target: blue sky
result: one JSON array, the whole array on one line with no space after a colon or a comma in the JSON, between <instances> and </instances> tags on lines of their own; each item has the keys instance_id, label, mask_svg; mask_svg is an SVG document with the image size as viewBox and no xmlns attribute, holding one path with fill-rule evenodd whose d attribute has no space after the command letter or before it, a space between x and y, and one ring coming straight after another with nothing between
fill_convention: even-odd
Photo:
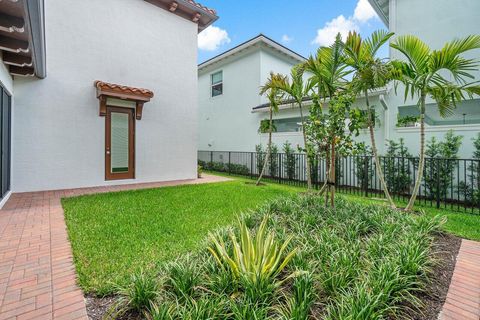
<instances>
[{"instance_id":1,"label":"blue sky","mask_svg":"<svg viewBox=\"0 0 480 320\"><path fill-rule=\"evenodd\" d=\"M200 3L216 10L220 18L214 25L199 35L199 63L204 61L237 45L261 33L281 43L304 56L314 53L320 44L326 45L338 31L345 33L354 28L364 36L370 35L372 31L385 27L381 20L377 17L367 0L297 0L293 1L281 0L199 0ZM383 57L388 56L387 48L378 54Z\"/></svg>"}]
</instances>

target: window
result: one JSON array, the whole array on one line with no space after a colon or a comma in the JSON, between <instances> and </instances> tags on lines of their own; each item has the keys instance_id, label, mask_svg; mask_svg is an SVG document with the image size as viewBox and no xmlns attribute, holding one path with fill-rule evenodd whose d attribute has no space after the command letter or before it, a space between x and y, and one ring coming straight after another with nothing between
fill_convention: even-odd
<instances>
[{"instance_id":1,"label":"window","mask_svg":"<svg viewBox=\"0 0 480 320\"><path fill-rule=\"evenodd\" d=\"M273 120L273 124L276 129L276 132L301 132L302 128L301 125L301 118L299 117L293 117L295 118L291 118L277 119Z\"/></svg>"},{"instance_id":2,"label":"window","mask_svg":"<svg viewBox=\"0 0 480 320\"><path fill-rule=\"evenodd\" d=\"M442 117L439 112L437 105L434 103L427 103L426 105L425 122L427 126L432 126L467 125L480 124L480 99L470 99L472 100L467 100L457 103L457 107L452 110L452 114L447 115L446 117ZM419 122L419 117L420 113L418 108L416 105L398 106L397 127L414 127L416 122Z\"/></svg>"},{"instance_id":3,"label":"window","mask_svg":"<svg viewBox=\"0 0 480 320\"><path fill-rule=\"evenodd\" d=\"M223 74L222 70L211 75L211 96L213 97L218 96L223 94Z\"/></svg>"}]
</instances>

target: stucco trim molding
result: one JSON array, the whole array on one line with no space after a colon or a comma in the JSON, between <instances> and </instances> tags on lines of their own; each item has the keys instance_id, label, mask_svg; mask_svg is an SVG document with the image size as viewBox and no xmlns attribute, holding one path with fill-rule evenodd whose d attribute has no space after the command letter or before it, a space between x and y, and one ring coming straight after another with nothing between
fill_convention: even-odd
<instances>
[{"instance_id":1,"label":"stucco trim molding","mask_svg":"<svg viewBox=\"0 0 480 320\"><path fill-rule=\"evenodd\" d=\"M98 80L94 82L94 86L97 90L96 94L99 101L99 116L106 116L107 110L107 98L114 98L131 101L135 102L136 106L135 111L137 121L142 119L143 107L145 103L150 101L150 100L154 95L153 91L148 89L132 87L121 85L109 83Z\"/></svg>"},{"instance_id":2,"label":"stucco trim molding","mask_svg":"<svg viewBox=\"0 0 480 320\"><path fill-rule=\"evenodd\" d=\"M480 124L470 124L462 125L444 125L425 127L425 131L428 132L445 132L450 130L459 131L480 131ZM420 127L402 127L398 128L394 129L398 132L405 132L403 133L412 132L420 132Z\"/></svg>"}]
</instances>

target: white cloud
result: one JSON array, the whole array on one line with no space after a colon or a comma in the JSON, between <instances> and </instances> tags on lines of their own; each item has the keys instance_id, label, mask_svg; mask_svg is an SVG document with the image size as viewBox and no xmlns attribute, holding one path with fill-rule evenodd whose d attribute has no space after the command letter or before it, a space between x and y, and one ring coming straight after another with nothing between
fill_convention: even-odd
<instances>
[{"instance_id":1,"label":"white cloud","mask_svg":"<svg viewBox=\"0 0 480 320\"><path fill-rule=\"evenodd\" d=\"M286 34L285 33L282 37L282 42L284 43L288 43L292 41L293 41L293 37L291 37Z\"/></svg>"},{"instance_id":2,"label":"white cloud","mask_svg":"<svg viewBox=\"0 0 480 320\"><path fill-rule=\"evenodd\" d=\"M371 19L375 17L377 17L377 15L375 11L367 0L359 0L354 11L354 13L353 18L361 23L365 23L369 21Z\"/></svg>"},{"instance_id":3,"label":"white cloud","mask_svg":"<svg viewBox=\"0 0 480 320\"><path fill-rule=\"evenodd\" d=\"M198 36L198 48L201 50L210 51L214 51L218 49L222 45L230 43L231 41L226 30L220 28L215 26L210 26L202 31Z\"/></svg>"},{"instance_id":4,"label":"white cloud","mask_svg":"<svg viewBox=\"0 0 480 320\"><path fill-rule=\"evenodd\" d=\"M316 44L322 46L327 46L332 43L339 32L344 40L350 31L360 31L361 26L369 21L378 16L367 0L358 0L353 16L346 18L343 14L326 23L324 27L317 30L317 35L311 44Z\"/></svg>"},{"instance_id":5,"label":"white cloud","mask_svg":"<svg viewBox=\"0 0 480 320\"><path fill-rule=\"evenodd\" d=\"M321 46L327 46L333 43L337 34L340 33L344 39L350 30L354 30L358 31L359 29L358 25L350 18L346 18L342 15L341 15L326 23L324 27L317 30L317 34L316 38L311 43L317 44Z\"/></svg>"}]
</instances>

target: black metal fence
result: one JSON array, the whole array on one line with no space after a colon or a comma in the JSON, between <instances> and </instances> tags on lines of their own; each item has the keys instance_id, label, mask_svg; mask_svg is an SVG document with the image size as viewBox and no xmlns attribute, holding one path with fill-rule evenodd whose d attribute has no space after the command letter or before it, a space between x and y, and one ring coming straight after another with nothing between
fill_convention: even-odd
<instances>
[{"instance_id":1,"label":"black metal fence","mask_svg":"<svg viewBox=\"0 0 480 320\"><path fill-rule=\"evenodd\" d=\"M416 202L438 208L448 208L452 210L469 212L480 215L480 159L457 159L427 158L425 162L424 174ZM377 175L374 158L370 156L350 156L337 159L336 168L336 186L343 192L370 197L384 197L380 182ZM198 151L198 162L204 169L249 177L253 179L260 174L267 153L216 151ZM418 172L418 158L380 157L379 159L390 191L396 200L408 201ZM264 175L266 180L289 185L306 186L306 155L299 153L288 154L282 153L275 153L270 159ZM327 168L325 159L312 159L311 177L314 187L318 189L322 186L326 179Z\"/></svg>"}]
</instances>

